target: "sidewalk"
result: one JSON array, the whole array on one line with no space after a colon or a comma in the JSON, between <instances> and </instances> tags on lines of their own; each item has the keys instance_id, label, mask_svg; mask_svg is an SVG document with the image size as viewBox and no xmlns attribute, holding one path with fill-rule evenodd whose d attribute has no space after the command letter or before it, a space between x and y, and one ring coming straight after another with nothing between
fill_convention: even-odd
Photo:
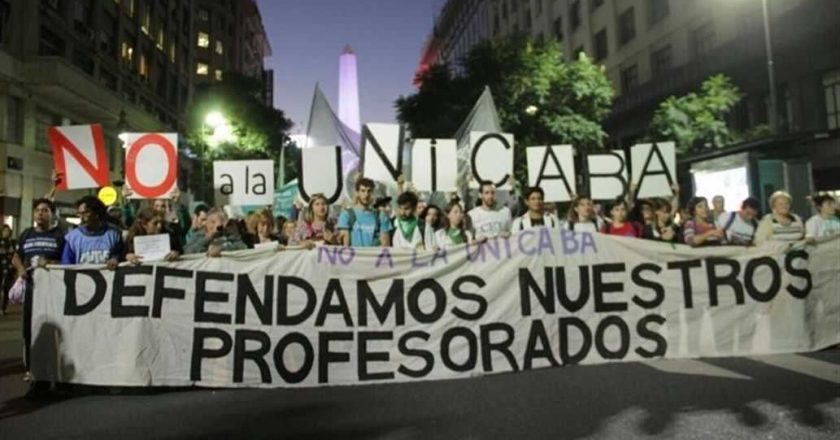
<instances>
[{"instance_id":1,"label":"sidewalk","mask_svg":"<svg viewBox=\"0 0 840 440\"><path fill-rule=\"evenodd\" d=\"M0 316L0 403L22 396L27 391L27 384L23 381L22 346L21 321L22 308L18 305L9 305L5 315Z\"/></svg>"}]
</instances>

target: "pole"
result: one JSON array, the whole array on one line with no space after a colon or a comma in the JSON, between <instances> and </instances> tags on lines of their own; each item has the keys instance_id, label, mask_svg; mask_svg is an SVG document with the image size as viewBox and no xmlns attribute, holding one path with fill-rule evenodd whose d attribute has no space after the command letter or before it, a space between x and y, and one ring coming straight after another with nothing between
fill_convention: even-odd
<instances>
[{"instance_id":1,"label":"pole","mask_svg":"<svg viewBox=\"0 0 840 440\"><path fill-rule=\"evenodd\" d=\"M279 185L275 185L279 188L282 188L285 184L285 152L288 145L285 140L281 147L279 166L278 175Z\"/></svg>"},{"instance_id":2,"label":"pole","mask_svg":"<svg viewBox=\"0 0 840 440\"><path fill-rule=\"evenodd\" d=\"M774 64L773 59L770 24L767 0L762 0L762 6L765 44L767 63L770 102L769 121L772 134L778 134L778 108L777 93L775 85Z\"/></svg>"}]
</instances>

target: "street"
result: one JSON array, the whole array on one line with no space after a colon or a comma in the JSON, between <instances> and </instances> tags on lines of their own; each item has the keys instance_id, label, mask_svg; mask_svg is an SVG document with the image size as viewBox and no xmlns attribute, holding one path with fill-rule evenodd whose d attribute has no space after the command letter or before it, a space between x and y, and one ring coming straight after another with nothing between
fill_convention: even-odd
<instances>
[{"instance_id":1,"label":"street","mask_svg":"<svg viewBox=\"0 0 840 440\"><path fill-rule=\"evenodd\" d=\"M397 439L420 438L754 438L836 438L840 430L840 351L836 347L816 353L736 358L655 361L557 368L471 379L388 385L262 390L124 390L119 394L109 390L97 390L72 398L35 404L22 399L26 389L19 360L19 309L11 309L11 314L0 318L0 427L2 438L344 438L378 438Z\"/></svg>"}]
</instances>

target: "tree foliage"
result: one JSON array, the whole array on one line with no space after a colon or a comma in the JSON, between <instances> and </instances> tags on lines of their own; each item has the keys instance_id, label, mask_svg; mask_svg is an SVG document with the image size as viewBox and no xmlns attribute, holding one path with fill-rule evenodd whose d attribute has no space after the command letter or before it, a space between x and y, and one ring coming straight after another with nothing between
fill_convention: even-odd
<instances>
[{"instance_id":1,"label":"tree foliage","mask_svg":"<svg viewBox=\"0 0 840 440\"><path fill-rule=\"evenodd\" d=\"M221 82L197 87L194 99L187 116L187 141L191 151L195 152L203 162L206 170L212 169L212 160L223 160L272 159L279 163L281 149L286 148L286 176L296 173L296 161L294 157L298 153L296 148L290 148L289 132L293 124L285 115L283 111L265 104L261 99L261 84L259 80L229 72ZM215 144L209 141L212 131L205 123L206 116L213 111L223 114L233 134L230 140ZM202 181L206 182L209 177L205 175Z\"/></svg>"},{"instance_id":2,"label":"tree foliage","mask_svg":"<svg viewBox=\"0 0 840 440\"><path fill-rule=\"evenodd\" d=\"M513 134L519 147L564 143L569 143L585 150L601 148L605 135L600 123L609 111L613 96L612 87L603 70L583 54L573 62L564 62L560 45L554 41L536 42L522 36L504 39L483 42L473 48L462 62L462 75L454 75L446 65L436 65L417 80L421 85L417 93L397 100L395 104L399 120L407 126L415 138L452 136L466 116L486 85L491 89L503 129ZM525 177L525 148L517 148L515 156L516 175Z\"/></svg>"},{"instance_id":3,"label":"tree foliage","mask_svg":"<svg viewBox=\"0 0 840 440\"><path fill-rule=\"evenodd\" d=\"M671 96L661 103L655 113L650 128L652 138L660 139L671 139L675 141L678 151L684 153L690 150L708 147L721 147L736 139L730 131L724 118L727 114L741 98L740 91L726 75L714 75L703 82L699 93L694 92L679 97Z\"/></svg>"}]
</instances>

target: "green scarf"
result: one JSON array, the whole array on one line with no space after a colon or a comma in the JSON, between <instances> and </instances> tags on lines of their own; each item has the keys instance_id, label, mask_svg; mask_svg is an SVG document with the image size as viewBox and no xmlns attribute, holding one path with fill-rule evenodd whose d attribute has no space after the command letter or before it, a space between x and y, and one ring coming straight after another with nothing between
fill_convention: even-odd
<instances>
[{"instance_id":1,"label":"green scarf","mask_svg":"<svg viewBox=\"0 0 840 440\"><path fill-rule=\"evenodd\" d=\"M398 223L401 232L403 236L407 241L411 241L418 223L418 218L414 217L408 220L400 219Z\"/></svg>"},{"instance_id":2,"label":"green scarf","mask_svg":"<svg viewBox=\"0 0 840 440\"><path fill-rule=\"evenodd\" d=\"M462 244L464 243L464 239L461 233L461 230L457 228L453 228L455 229L451 229L447 230L447 234L452 243L456 245Z\"/></svg>"}]
</instances>

